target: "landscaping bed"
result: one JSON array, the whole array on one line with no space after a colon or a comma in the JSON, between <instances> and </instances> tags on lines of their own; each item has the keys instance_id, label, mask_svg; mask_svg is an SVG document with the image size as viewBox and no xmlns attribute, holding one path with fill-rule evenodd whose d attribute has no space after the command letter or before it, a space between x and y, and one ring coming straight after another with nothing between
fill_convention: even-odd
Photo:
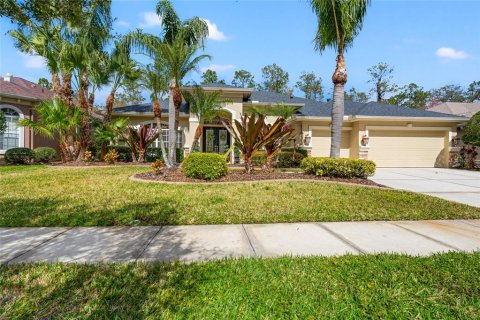
<instances>
[{"instance_id":1,"label":"landscaping bed","mask_svg":"<svg viewBox=\"0 0 480 320\"><path fill-rule=\"evenodd\" d=\"M197 179L186 177L180 168L176 169L166 170L162 173L146 172L134 175L134 178L143 180L163 182L196 183L213 183L236 182L261 181L276 180L298 180L321 181L337 182L373 186L382 186L370 180L360 178L344 179L340 178L322 177L304 173L302 172L281 172L275 171L271 172L267 172L260 170L255 171L253 174L247 174L242 170L232 170L226 175L215 180L210 181L201 179Z\"/></svg>"},{"instance_id":2,"label":"landscaping bed","mask_svg":"<svg viewBox=\"0 0 480 320\"><path fill-rule=\"evenodd\" d=\"M135 163L131 162L116 162L112 164L112 163L100 161L93 161L89 162L81 161L74 161L72 162L51 162L50 164L51 166L70 167L94 167L113 166L111 167L120 166L148 166L151 164L147 163L143 163L139 162Z\"/></svg>"},{"instance_id":3,"label":"landscaping bed","mask_svg":"<svg viewBox=\"0 0 480 320\"><path fill-rule=\"evenodd\" d=\"M144 263L87 265L83 264L29 264L0 266L0 291L1 297L0 318L12 319L94 318L151 319L359 319L478 319L480 309L480 252L468 254L451 252L427 257L413 257L386 254L333 257L285 257L273 259L232 259L202 263L185 264L176 262L148 264Z\"/></svg>"}]
</instances>

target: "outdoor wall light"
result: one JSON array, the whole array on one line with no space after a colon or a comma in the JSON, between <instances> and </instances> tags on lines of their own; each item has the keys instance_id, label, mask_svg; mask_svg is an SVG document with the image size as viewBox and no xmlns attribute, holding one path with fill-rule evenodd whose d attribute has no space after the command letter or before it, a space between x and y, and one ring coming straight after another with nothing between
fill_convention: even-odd
<instances>
[{"instance_id":1,"label":"outdoor wall light","mask_svg":"<svg viewBox=\"0 0 480 320\"><path fill-rule=\"evenodd\" d=\"M305 134L304 137L304 145L309 146L311 141L311 136L309 134Z\"/></svg>"},{"instance_id":2,"label":"outdoor wall light","mask_svg":"<svg viewBox=\"0 0 480 320\"><path fill-rule=\"evenodd\" d=\"M367 135L363 135L362 140L361 138L361 142L362 146L368 146L369 141L369 137Z\"/></svg>"}]
</instances>

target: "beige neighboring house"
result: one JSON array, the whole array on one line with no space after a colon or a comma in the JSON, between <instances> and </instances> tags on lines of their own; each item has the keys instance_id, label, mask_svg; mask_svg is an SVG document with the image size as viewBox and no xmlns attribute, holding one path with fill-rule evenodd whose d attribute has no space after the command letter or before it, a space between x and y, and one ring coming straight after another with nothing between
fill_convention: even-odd
<instances>
[{"instance_id":1,"label":"beige neighboring house","mask_svg":"<svg viewBox=\"0 0 480 320\"><path fill-rule=\"evenodd\" d=\"M0 110L6 115L7 125L6 131L0 135L0 156L1 158L8 149L20 147L33 148L44 146L58 148L55 141L33 133L31 129L17 126L17 120L23 118L29 118L35 121L35 117L32 108L45 99L52 99L53 92L25 79L19 77L15 77L7 73L4 77L0 77Z\"/></svg>"},{"instance_id":2,"label":"beige neighboring house","mask_svg":"<svg viewBox=\"0 0 480 320\"><path fill-rule=\"evenodd\" d=\"M452 102L447 102L434 106L428 110L438 112L449 114L460 116L463 116L467 118L471 118L475 114L480 111L480 103L474 103Z\"/></svg>"},{"instance_id":3,"label":"beige neighboring house","mask_svg":"<svg viewBox=\"0 0 480 320\"><path fill-rule=\"evenodd\" d=\"M450 141L457 135L457 126L467 120L466 117L372 102L362 103L346 101L341 150L341 157L350 158L360 158L373 160L379 167L447 167L449 162ZM229 121L240 118L242 114L251 110L252 106L292 105L300 107L293 120L293 125L297 133L295 144L307 150L310 156L319 157L328 157L330 148L330 134L332 101L326 103L269 92L262 92L247 88L241 88L220 84L207 84L202 87L207 91L222 91L222 96L232 101L223 107L230 115ZM200 151L225 153L233 142L232 137L219 121L214 120L205 125L200 142ZM184 149L186 154L190 153L190 148L199 120L189 113L188 103L183 102L180 111L177 146ZM128 117L131 124L154 124L151 102L114 108L113 117ZM162 105L162 121L166 128L168 121L168 100L163 100ZM163 133L165 142L169 132L164 128ZM160 147L158 139L153 146ZM184 90L191 90L191 87L185 87Z\"/></svg>"}]
</instances>

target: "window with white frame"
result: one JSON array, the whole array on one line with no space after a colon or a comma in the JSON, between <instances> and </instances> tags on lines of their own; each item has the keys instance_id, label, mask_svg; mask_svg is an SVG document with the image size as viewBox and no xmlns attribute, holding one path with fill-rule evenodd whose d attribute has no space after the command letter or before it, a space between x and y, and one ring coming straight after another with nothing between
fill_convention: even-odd
<instances>
[{"instance_id":1,"label":"window with white frame","mask_svg":"<svg viewBox=\"0 0 480 320\"><path fill-rule=\"evenodd\" d=\"M21 138L21 132L22 128L17 126L17 121L21 118L19 113L11 108L5 107L0 109L0 112L3 112L5 114L6 122L6 129L3 134L0 134L0 150L7 150L13 148L22 147L23 145Z\"/></svg>"},{"instance_id":2,"label":"window with white frame","mask_svg":"<svg viewBox=\"0 0 480 320\"><path fill-rule=\"evenodd\" d=\"M183 130L178 130L177 133L177 148L183 148L184 143L183 140ZM165 147L168 148L168 136L169 138L168 130L167 128L163 128L162 131L162 139ZM152 146L156 148L160 148L160 139L156 139L152 144Z\"/></svg>"}]
</instances>

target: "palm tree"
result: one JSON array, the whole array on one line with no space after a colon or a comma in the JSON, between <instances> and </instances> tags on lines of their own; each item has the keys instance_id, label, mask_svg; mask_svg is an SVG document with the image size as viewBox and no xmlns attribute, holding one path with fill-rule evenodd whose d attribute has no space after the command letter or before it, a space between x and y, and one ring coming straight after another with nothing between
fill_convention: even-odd
<instances>
[{"instance_id":1,"label":"palm tree","mask_svg":"<svg viewBox=\"0 0 480 320\"><path fill-rule=\"evenodd\" d=\"M194 57L196 51L199 47L203 47L204 40L208 37L208 26L204 20L198 17L194 17L183 21L180 20L170 1L166 0L158 1L156 12L161 18L163 30L162 31L162 37L158 37L137 31L128 35L131 44L150 56L153 60L162 59L166 64L169 77L169 89L170 93L169 102L169 149L168 160L172 165L176 165L176 142L179 110L182 103L181 83L184 77L190 72L196 70L199 61L210 56L204 55Z\"/></svg>"},{"instance_id":2,"label":"palm tree","mask_svg":"<svg viewBox=\"0 0 480 320\"><path fill-rule=\"evenodd\" d=\"M311 6L318 19L318 26L315 38L315 49L322 53L328 46L337 50L336 67L332 77L332 81L334 85L332 116L331 141L330 157L339 159L342 133L342 125L344 113L344 86L347 81L347 72L344 57L344 53L346 49L352 46L354 39L361 30L366 10L371 1L369 0L311 0Z\"/></svg>"},{"instance_id":3,"label":"palm tree","mask_svg":"<svg viewBox=\"0 0 480 320\"><path fill-rule=\"evenodd\" d=\"M47 137L58 140L61 153L62 161L65 162L70 159L76 152L75 147L78 148L78 146L73 147L68 145L67 138L78 127L82 115L78 108L75 107L71 108L58 98L55 98L51 100L45 100L33 109L39 119L35 121L25 118L18 121L20 126L32 128L34 132Z\"/></svg>"},{"instance_id":4,"label":"palm tree","mask_svg":"<svg viewBox=\"0 0 480 320\"><path fill-rule=\"evenodd\" d=\"M186 100L189 104L189 111L196 116L198 120L198 124L190 150L193 151L200 138L201 137L205 121L211 120L216 116L222 116L222 104L229 102L231 100L220 98L222 91L206 92L199 86L194 86L193 91L184 91L183 94Z\"/></svg>"},{"instance_id":5,"label":"palm tree","mask_svg":"<svg viewBox=\"0 0 480 320\"><path fill-rule=\"evenodd\" d=\"M166 153L162 132L161 117L161 106L160 102L164 93L168 92L168 81L162 69L162 65L158 60L152 65L147 65L144 71L143 80L143 86L148 89L151 93L150 97L152 102L152 107L157 127L159 131L160 146L163 160L167 168L171 168L172 164L170 163Z\"/></svg>"}]
</instances>

